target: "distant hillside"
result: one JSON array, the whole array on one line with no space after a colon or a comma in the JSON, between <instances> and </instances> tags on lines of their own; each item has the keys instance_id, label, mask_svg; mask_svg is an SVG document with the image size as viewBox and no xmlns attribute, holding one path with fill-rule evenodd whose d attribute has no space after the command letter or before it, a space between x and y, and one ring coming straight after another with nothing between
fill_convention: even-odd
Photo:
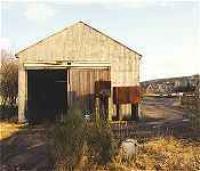
<instances>
[{"instance_id":1,"label":"distant hillside","mask_svg":"<svg viewBox=\"0 0 200 171\"><path fill-rule=\"evenodd\" d=\"M193 76L182 76L180 77L175 77L167 78L155 79L141 82L142 84L155 82L159 83L160 82L173 81L187 79L189 79Z\"/></svg>"},{"instance_id":2,"label":"distant hillside","mask_svg":"<svg viewBox=\"0 0 200 171\"><path fill-rule=\"evenodd\" d=\"M190 92L194 92L197 86L199 85L200 81L200 75L191 75L193 76L188 76L178 77L168 78L158 79L141 82L141 84L142 90L144 94L168 94L183 92L183 93Z\"/></svg>"}]
</instances>

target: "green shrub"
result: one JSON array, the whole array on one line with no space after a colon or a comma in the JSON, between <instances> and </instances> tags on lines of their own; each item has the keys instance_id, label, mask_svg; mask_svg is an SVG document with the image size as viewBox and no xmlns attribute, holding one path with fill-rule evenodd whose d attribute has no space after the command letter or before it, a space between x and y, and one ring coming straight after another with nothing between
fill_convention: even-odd
<instances>
[{"instance_id":1,"label":"green shrub","mask_svg":"<svg viewBox=\"0 0 200 171\"><path fill-rule=\"evenodd\" d=\"M53 159L55 163L55 169L60 170L72 170L79 162L83 151L83 147L85 140L85 122L83 116L81 115L81 111L77 105L75 105L69 110L62 123L58 123L53 129L50 134L51 138L51 147Z\"/></svg>"},{"instance_id":2,"label":"green shrub","mask_svg":"<svg viewBox=\"0 0 200 171\"><path fill-rule=\"evenodd\" d=\"M89 126L88 127L87 140L89 161L92 162L102 165L104 165L108 163L112 158L115 152L115 146L112 132L111 128L108 123L101 121L97 124L94 124L94 123Z\"/></svg>"}]
</instances>

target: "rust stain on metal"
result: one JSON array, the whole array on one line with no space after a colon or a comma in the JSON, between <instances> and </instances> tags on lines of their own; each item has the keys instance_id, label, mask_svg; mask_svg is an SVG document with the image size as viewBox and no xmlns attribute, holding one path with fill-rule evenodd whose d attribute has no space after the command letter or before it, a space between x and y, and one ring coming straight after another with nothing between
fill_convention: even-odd
<instances>
[{"instance_id":1,"label":"rust stain on metal","mask_svg":"<svg viewBox=\"0 0 200 171\"><path fill-rule=\"evenodd\" d=\"M97 97L100 96L104 91L109 97L111 94L111 81L96 81L95 84L95 93Z\"/></svg>"},{"instance_id":2,"label":"rust stain on metal","mask_svg":"<svg viewBox=\"0 0 200 171\"><path fill-rule=\"evenodd\" d=\"M136 104L140 102L140 87L138 86L134 86L130 87L113 87L113 103L116 104Z\"/></svg>"}]
</instances>

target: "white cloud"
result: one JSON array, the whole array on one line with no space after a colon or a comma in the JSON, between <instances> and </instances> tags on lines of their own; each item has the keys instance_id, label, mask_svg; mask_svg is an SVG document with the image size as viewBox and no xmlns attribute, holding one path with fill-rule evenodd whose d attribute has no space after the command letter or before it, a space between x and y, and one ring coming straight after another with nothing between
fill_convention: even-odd
<instances>
[{"instance_id":1,"label":"white cloud","mask_svg":"<svg viewBox=\"0 0 200 171\"><path fill-rule=\"evenodd\" d=\"M50 5L46 3L38 3L40 2L36 3L37 2L28 4L25 10L24 14L27 19L31 21L33 21L39 23L44 23L50 19L56 14L56 10Z\"/></svg>"},{"instance_id":2,"label":"white cloud","mask_svg":"<svg viewBox=\"0 0 200 171\"><path fill-rule=\"evenodd\" d=\"M52 11L55 12L55 9L52 8L53 5L58 5L56 4L63 5L71 5L80 6L95 5L99 5L109 9L122 8L136 8L146 6L152 3L152 0L58 0L60 1L54 0L34 0L34 3L30 0L29 5L30 3L32 4L28 6L30 7L24 12L31 11L29 12L28 13L28 15L33 13L32 11L38 11L42 9L43 9L43 7L47 8ZM26 4L28 0L16 0L20 2L26 2ZM14 1L12 0L6 0L9 1ZM166 1L164 0L158 0L161 1ZM32 18L32 15L31 16Z\"/></svg>"},{"instance_id":3,"label":"white cloud","mask_svg":"<svg viewBox=\"0 0 200 171\"><path fill-rule=\"evenodd\" d=\"M154 4L152 5L165 6L169 6L173 7L177 2L195 2L198 0L66 0L64 1L57 1L59 2L69 4L82 5L99 4L103 6L104 6L109 9L122 8L142 8ZM42 0L44 1L48 1L55 2L55 0Z\"/></svg>"},{"instance_id":4,"label":"white cloud","mask_svg":"<svg viewBox=\"0 0 200 171\"><path fill-rule=\"evenodd\" d=\"M149 4L150 0L83 0L85 1L81 0L76 0L70 1L72 0L68 0L64 1L67 2L71 4L80 5L86 5L95 4L99 4L103 6L108 9L122 8L126 7L124 8L138 8L143 7Z\"/></svg>"},{"instance_id":5,"label":"white cloud","mask_svg":"<svg viewBox=\"0 0 200 171\"><path fill-rule=\"evenodd\" d=\"M11 43L9 39L7 38L0 38L0 50L4 49L7 50L11 48Z\"/></svg>"},{"instance_id":6,"label":"white cloud","mask_svg":"<svg viewBox=\"0 0 200 171\"><path fill-rule=\"evenodd\" d=\"M8 1L0 1L0 9L3 10L9 10L13 8L13 3Z\"/></svg>"}]
</instances>

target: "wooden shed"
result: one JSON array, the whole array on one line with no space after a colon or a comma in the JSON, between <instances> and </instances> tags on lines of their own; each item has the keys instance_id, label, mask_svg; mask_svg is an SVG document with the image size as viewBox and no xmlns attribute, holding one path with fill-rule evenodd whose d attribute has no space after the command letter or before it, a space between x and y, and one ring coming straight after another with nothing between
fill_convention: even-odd
<instances>
[{"instance_id":1,"label":"wooden shed","mask_svg":"<svg viewBox=\"0 0 200 171\"><path fill-rule=\"evenodd\" d=\"M19 58L19 65L18 118L19 122L24 122L29 114L33 119L35 116L44 117L55 117L56 113L61 113L69 109L74 103L79 102L84 115L96 113L102 110L102 104L105 109L107 114L106 118L112 120L112 117L117 116L117 119L122 119L123 116L133 114L133 107L135 107L134 112L138 112L137 108L139 101L139 70L141 54L131 49L94 28L84 22L80 21L42 40L19 52L15 55Z\"/></svg>"}]
</instances>

